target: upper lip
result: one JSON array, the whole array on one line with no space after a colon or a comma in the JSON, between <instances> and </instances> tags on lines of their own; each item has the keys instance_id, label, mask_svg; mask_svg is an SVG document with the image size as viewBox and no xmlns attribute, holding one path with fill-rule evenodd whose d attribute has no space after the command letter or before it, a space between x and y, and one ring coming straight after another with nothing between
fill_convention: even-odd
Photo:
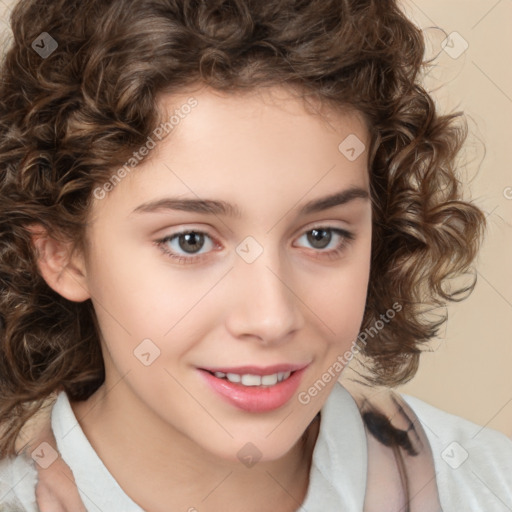
<instances>
[{"instance_id":1,"label":"upper lip","mask_svg":"<svg viewBox=\"0 0 512 512\"><path fill-rule=\"evenodd\" d=\"M264 367L251 365L247 365L235 367L207 367L199 368L213 373L218 372L227 373L225 374L232 373L242 375L249 374L262 376L275 374L281 372L293 372L305 368L309 364L278 364L270 366Z\"/></svg>"}]
</instances>

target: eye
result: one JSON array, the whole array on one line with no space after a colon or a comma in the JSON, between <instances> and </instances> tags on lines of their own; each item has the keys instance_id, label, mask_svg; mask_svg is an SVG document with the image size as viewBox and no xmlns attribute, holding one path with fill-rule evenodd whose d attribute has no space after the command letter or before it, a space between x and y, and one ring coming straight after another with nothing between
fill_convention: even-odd
<instances>
[{"instance_id":1,"label":"eye","mask_svg":"<svg viewBox=\"0 0 512 512\"><path fill-rule=\"evenodd\" d=\"M207 233L196 230L187 230L163 238L163 239L156 241L157 246L168 256L176 260L180 263L192 263L200 260L202 255L215 247L213 240ZM207 249L201 253L200 251L205 248Z\"/></svg>"},{"instance_id":2,"label":"eye","mask_svg":"<svg viewBox=\"0 0 512 512\"><path fill-rule=\"evenodd\" d=\"M325 226L320 226L309 230L302 235L298 240L306 238L307 243L315 249L319 257L327 256L328 257L333 258L339 255L348 244L355 238L354 234L346 230L338 228Z\"/></svg>"}]
</instances>

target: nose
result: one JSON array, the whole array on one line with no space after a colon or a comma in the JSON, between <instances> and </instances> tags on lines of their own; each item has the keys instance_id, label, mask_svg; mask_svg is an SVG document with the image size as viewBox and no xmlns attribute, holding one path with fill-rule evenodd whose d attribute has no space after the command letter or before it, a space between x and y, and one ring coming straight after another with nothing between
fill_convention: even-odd
<instances>
[{"instance_id":1,"label":"nose","mask_svg":"<svg viewBox=\"0 0 512 512\"><path fill-rule=\"evenodd\" d=\"M279 262L279 256L273 257L265 251L254 263L247 263L241 259L237 261L230 277L231 281L230 306L226 321L227 330L237 339L252 339L264 344L271 345L285 343L295 331L299 331L304 324L304 319L301 309L302 301L295 289L291 271Z\"/></svg>"}]
</instances>

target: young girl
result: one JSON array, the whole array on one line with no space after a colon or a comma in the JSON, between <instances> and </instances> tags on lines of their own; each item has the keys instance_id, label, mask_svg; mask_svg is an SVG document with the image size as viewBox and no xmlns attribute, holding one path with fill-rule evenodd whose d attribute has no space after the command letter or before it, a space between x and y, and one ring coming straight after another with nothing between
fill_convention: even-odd
<instances>
[{"instance_id":1,"label":"young girl","mask_svg":"<svg viewBox=\"0 0 512 512\"><path fill-rule=\"evenodd\" d=\"M477 207L463 200L454 161L465 134L456 115L441 116L419 83L424 47L421 34L391 0L88 0L23 0L12 10L13 41L2 63L0 91L0 428L0 511L208 512L312 511L512 511L512 443L507 437L390 390L415 375L421 352L443 322L428 320L423 311L466 297L473 287L450 288L451 279L469 271L481 241L485 217ZM367 375L342 387L337 378L355 356L366 365Z\"/></svg>"}]
</instances>

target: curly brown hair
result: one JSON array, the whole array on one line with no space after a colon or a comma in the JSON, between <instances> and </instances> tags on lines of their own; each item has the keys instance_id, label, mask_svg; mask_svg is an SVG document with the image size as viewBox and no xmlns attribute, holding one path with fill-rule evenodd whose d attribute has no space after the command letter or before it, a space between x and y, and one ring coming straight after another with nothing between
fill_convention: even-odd
<instances>
[{"instance_id":1,"label":"curly brown hair","mask_svg":"<svg viewBox=\"0 0 512 512\"><path fill-rule=\"evenodd\" d=\"M424 52L422 32L401 12L395 0L87 0L23 0L12 11L11 22L14 38L0 66L0 423L4 427L0 443L0 458L14 453L15 440L21 428L51 393L64 389L72 400L86 400L105 380L96 318L90 301L72 302L52 291L40 275L29 226L41 223L54 237L73 242L74 250L85 250L84 235L94 187L105 182L149 136L161 120L156 95L182 91L198 83L229 92L286 84L335 108L351 107L362 114L370 131L369 166L373 212L372 266L363 329L372 326L392 303L399 302L403 310L361 349L368 365L370 383L392 386L409 380L416 372L422 347L434 336L445 318L432 321L421 312L467 296L476 282L450 289L451 278L469 271L480 244L486 220L480 210L463 198L456 170L456 156L467 134L461 114L438 115L433 100L420 84ZM40 56L31 45L45 31L59 44L51 55Z\"/></svg>"}]
</instances>

